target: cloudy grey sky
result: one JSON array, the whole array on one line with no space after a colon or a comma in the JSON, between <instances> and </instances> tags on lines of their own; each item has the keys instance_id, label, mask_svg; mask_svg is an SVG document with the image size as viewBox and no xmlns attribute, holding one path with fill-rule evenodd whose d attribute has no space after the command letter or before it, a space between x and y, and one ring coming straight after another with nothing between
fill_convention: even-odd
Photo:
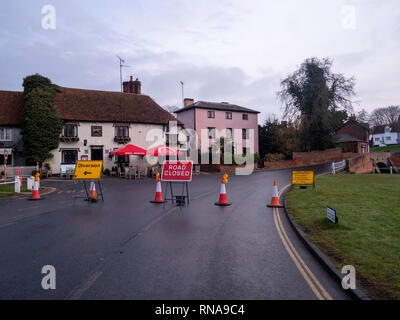
<instances>
[{"instance_id":1,"label":"cloudy grey sky","mask_svg":"<svg viewBox=\"0 0 400 320\"><path fill-rule=\"evenodd\" d=\"M123 70L126 79L131 73L142 81L142 89L161 105L182 105L179 80L185 81L185 96L199 100L231 102L261 111L260 123L269 112L281 115L281 107L276 97L280 81L310 56L329 57L334 60L334 70L356 78L357 109L365 108L368 112L375 108L400 103L400 5L398 0L236 0L204 0L200 1L184 0L88 0L84 1L70 0L2 0L0 6L0 90L22 90L22 78L28 74L39 73L46 76L59 85L68 87L119 91L119 69L116 54L122 56L131 67ZM42 29L43 5L53 5L56 10L56 30Z\"/></svg>"}]
</instances>

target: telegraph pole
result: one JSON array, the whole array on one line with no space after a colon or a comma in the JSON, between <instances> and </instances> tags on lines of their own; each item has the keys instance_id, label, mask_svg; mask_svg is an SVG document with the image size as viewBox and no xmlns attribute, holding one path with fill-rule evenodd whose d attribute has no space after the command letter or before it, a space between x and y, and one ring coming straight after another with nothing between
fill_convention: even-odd
<instances>
[{"instance_id":1,"label":"telegraph pole","mask_svg":"<svg viewBox=\"0 0 400 320\"><path fill-rule=\"evenodd\" d=\"M182 81L180 81L182 89L182 98L183 108L184 106L184 82Z\"/></svg>"}]
</instances>

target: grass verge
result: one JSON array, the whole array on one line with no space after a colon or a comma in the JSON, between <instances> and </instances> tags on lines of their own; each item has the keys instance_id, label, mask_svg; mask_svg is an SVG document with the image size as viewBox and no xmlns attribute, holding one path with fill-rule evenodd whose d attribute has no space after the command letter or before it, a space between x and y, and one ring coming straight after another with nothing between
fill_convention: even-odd
<instances>
[{"instance_id":1,"label":"grass verge","mask_svg":"<svg viewBox=\"0 0 400 320\"><path fill-rule=\"evenodd\" d=\"M388 145L390 146L382 147L373 147L371 148L371 152L400 152L400 145Z\"/></svg>"},{"instance_id":2,"label":"grass verge","mask_svg":"<svg viewBox=\"0 0 400 320\"><path fill-rule=\"evenodd\" d=\"M394 175L334 175L317 177L315 191L311 188L303 190L296 187L288 192L286 200L288 210L313 243L323 251L335 263L339 270L345 265L352 265L356 268L357 278L357 283L371 298L380 299L400 299L400 196L400 176ZM340 222L336 226L326 218L326 206L334 207Z\"/></svg>"},{"instance_id":3,"label":"grass verge","mask_svg":"<svg viewBox=\"0 0 400 320\"><path fill-rule=\"evenodd\" d=\"M14 184L9 184L5 185L0 185L0 192L7 192L14 193ZM26 186L23 186L20 191L23 192L29 192L29 191Z\"/></svg>"}]
</instances>

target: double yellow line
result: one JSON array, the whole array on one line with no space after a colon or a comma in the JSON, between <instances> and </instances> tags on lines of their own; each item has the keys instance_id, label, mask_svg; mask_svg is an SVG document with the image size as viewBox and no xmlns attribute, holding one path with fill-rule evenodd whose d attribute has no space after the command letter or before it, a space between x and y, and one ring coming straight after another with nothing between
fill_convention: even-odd
<instances>
[{"instance_id":1,"label":"double yellow line","mask_svg":"<svg viewBox=\"0 0 400 320\"><path fill-rule=\"evenodd\" d=\"M284 246L297 268L316 296L320 300L333 300L329 293L328 293L315 276L303 260L293 245L288 236L285 230L281 220L278 208L273 208L273 212L275 225L282 242Z\"/></svg>"}]
</instances>

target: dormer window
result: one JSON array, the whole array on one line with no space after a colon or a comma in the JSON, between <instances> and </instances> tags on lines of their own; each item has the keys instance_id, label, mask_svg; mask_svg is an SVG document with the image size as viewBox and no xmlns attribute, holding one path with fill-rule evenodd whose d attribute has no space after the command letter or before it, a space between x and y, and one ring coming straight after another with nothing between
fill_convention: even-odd
<instances>
[{"instance_id":1,"label":"dormer window","mask_svg":"<svg viewBox=\"0 0 400 320\"><path fill-rule=\"evenodd\" d=\"M388 126L385 127L385 132L390 132L391 130L392 129Z\"/></svg>"}]
</instances>

